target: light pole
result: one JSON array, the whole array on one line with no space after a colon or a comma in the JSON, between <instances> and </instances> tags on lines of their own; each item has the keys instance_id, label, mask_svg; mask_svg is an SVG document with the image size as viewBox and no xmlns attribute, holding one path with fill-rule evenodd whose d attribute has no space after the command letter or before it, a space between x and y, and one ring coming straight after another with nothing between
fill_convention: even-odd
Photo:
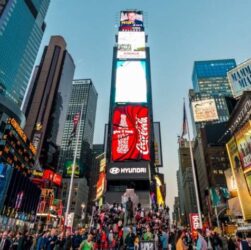
<instances>
[{"instance_id":1,"label":"light pole","mask_svg":"<svg viewBox=\"0 0 251 250\"><path fill-rule=\"evenodd\" d=\"M82 225L85 220L85 208L86 206L84 202L82 202L81 206L82 210L81 215Z\"/></svg>"}]
</instances>

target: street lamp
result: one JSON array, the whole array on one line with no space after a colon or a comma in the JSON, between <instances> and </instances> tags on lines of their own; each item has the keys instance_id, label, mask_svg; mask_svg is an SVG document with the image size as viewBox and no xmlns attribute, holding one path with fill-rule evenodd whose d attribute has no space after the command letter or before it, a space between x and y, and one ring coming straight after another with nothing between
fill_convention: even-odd
<instances>
[{"instance_id":1,"label":"street lamp","mask_svg":"<svg viewBox=\"0 0 251 250\"><path fill-rule=\"evenodd\" d=\"M85 218L85 208L86 206L84 202L82 202L81 206L82 210L81 219L84 220Z\"/></svg>"}]
</instances>

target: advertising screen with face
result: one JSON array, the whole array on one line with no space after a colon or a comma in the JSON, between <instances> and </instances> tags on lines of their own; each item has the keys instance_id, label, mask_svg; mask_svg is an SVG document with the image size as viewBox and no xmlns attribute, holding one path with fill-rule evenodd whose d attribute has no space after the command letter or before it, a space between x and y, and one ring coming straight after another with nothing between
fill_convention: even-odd
<instances>
[{"instance_id":1,"label":"advertising screen with face","mask_svg":"<svg viewBox=\"0 0 251 250\"><path fill-rule=\"evenodd\" d=\"M117 107L114 110L112 124L113 125L112 142L112 161L137 160L150 160L149 135L149 121L148 108L141 106L129 106Z\"/></svg>"},{"instance_id":2,"label":"advertising screen with face","mask_svg":"<svg viewBox=\"0 0 251 250\"><path fill-rule=\"evenodd\" d=\"M147 92L146 69L146 61L117 61L116 70L115 96L115 102L118 103L131 103L135 102L142 103L147 103Z\"/></svg>"},{"instance_id":3,"label":"advertising screen with face","mask_svg":"<svg viewBox=\"0 0 251 250\"><path fill-rule=\"evenodd\" d=\"M123 11L121 12L120 21L120 25L119 30L122 31L136 31L136 32L140 31L144 31L143 14L143 12L141 11Z\"/></svg>"},{"instance_id":4,"label":"advertising screen with face","mask_svg":"<svg viewBox=\"0 0 251 250\"><path fill-rule=\"evenodd\" d=\"M118 43L117 58L122 59L145 59L146 57L145 44L145 32L119 32L118 35Z\"/></svg>"}]
</instances>

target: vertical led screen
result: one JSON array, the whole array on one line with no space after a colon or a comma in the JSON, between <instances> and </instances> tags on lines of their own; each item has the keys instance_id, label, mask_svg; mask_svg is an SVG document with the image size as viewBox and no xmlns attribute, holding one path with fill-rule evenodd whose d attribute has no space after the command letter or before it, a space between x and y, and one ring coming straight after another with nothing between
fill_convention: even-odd
<instances>
[{"instance_id":1,"label":"vertical led screen","mask_svg":"<svg viewBox=\"0 0 251 250\"><path fill-rule=\"evenodd\" d=\"M141 11L123 11L121 12L120 21L120 25L119 30L122 31L144 31L143 16L143 12Z\"/></svg>"},{"instance_id":2,"label":"vertical led screen","mask_svg":"<svg viewBox=\"0 0 251 250\"><path fill-rule=\"evenodd\" d=\"M149 129L150 127L149 122L148 107L127 105L122 107L116 107L114 110L112 122L113 129L112 138L112 161L137 160L150 160L149 133Z\"/></svg>"},{"instance_id":3,"label":"vertical led screen","mask_svg":"<svg viewBox=\"0 0 251 250\"><path fill-rule=\"evenodd\" d=\"M236 181L237 188L239 200L241 205L242 215L243 213L244 220L250 220L251 218L251 197L243 171L242 164L238 151L238 148L234 136L226 145L232 171L233 174Z\"/></svg>"},{"instance_id":4,"label":"vertical led screen","mask_svg":"<svg viewBox=\"0 0 251 250\"><path fill-rule=\"evenodd\" d=\"M115 96L115 103L128 103L132 102L145 103L147 102L147 92L146 69L146 61L117 61L116 67Z\"/></svg>"},{"instance_id":5,"label":"vertical led screen","mask_svg":"<svg viewBox=\"0 0 251 250\"><path fill-rule=\"evenodd\" d=\"M119 32L118 35L118 41L117 58L122 59L145 59L146 57L145 44L145 32Z\"/></svg>"}]
</instances>

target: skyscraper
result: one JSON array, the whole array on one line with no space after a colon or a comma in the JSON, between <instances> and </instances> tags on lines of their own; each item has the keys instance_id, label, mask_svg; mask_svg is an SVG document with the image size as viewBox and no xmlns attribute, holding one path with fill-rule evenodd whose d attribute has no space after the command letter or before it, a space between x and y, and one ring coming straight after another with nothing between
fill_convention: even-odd
<instances>
[{"instance_id":1,"label":"skyscraper","mask_svg":"<svg viewBox=\"0 0 251 250\"><path fill-rule=\"evenodd\" d=\"M193 126L195 135L197 132L198 128L203 127L207 123L217 123L224 122L228 120L230 115L230 112L227 101L227 98L232 97L232 93L230 85L227 76L227 72L237 66L234 59L223 59L221 60L195 61L194 64L192 76L193 89L189 91L189 96L192 113ZM204 118L203 114L207 113Z\"/></svg>"},{"instance_id":2,"label":"skyscraper","mask_svg":"<svg viewBox=\"0 0 251 250\"><path fill-rule=\"evenodd\" d=\"M44 22L45 17L50 1L51 0L43 0L39 1L31 0L20 1L12 0L7 1L1 1L0 10L0 59L0 95L4 95L20 107L22 103L31 73L43 35L46 26Z\"/></svg>"},{"instance_id":3,"label":"skyscraper","mask_svg":"<svg viewBox=\"0 0 251 250\"><path fill-rule=\"evenodd\" d=\"M59 163L58 165L62 168L65 166L67 169L67 162L73 161L74 152L76 143L76 136L71 140L73 128L74 128L73 120L76 114L80 114L82 108L82 112L83 111L81 119L79 143L78 147L77 156L77 162L80 168L78 177L83 177L87 172L89 166L87 162L91 162L91 150L93 143L94 128L95 122L97 101L98 95L94 86L91 79L79 79L73 81L72 86L72 92L67 113L66 123L65 121L60 153ZM64 176L67 176L67 170L63 169L66 171Z\"/></svg>"},{"instance_id":4,"label":"skyscraper","mask_svg":"<svg viewBox=\"0 0 251 250\"><path fill-rule=\"evenodd\" d=\"M73 78L75 67L73 60L66 49L66 43L63 37L58 36L51 37L49 45L45 47L43 55L40 64L36 67L25 102L23 106L23 110L27 118L25 129L25 131L28 136L33 142L37 149L40 165L44 168L52 168L54 171L57 166L59 152L59 148L61 144L61 140L63 135L64 123L66 119L67 110L70 99Z\"/></svg>"},{"instance_id":5,"label":"skyscraper","mask_svg":"<svg viewBox=\"0 0 251 250\"><path fill-rule=\"evenodd\" d=\"M76 149L76 143L78 142L76 156L76 165L74 175L73 190L70 203L69 212L74 212L74 224L78 222L81 217L82 210L87 208L88 196L89 177L92 158L92 151L94 130L96 111L97 101L98 95L91 79L80 79L72 81L72 91L67 114L67 118L64 127L63 135L61 144L59 161L58 165L63 171L63 185L61 197L66 208L70 187L70 179L72 172L72 168L74 156L74 152ZM79 139L77 141L78 134L77 130L80 130ZM75 124L77 124L77 128L74 133ZM81 111L82 109L82 117L80 117ZM80 208L84 206L86 208Z\"/></svg>"},{"instance_id":6,"label":"skyscraper","mask_svg":"<svg viewBox=\"0 0 251 250\"><path fill-rule=\"evenodd\" d=\"M155 172L154 162L154 142L152 100L150 62L150 50L147 46L147 41L144 29L143 11L135 10L129 10L125 11L121 11L119 31L113 53L112 82L111 86L110 105L107 142L107 190L105 196L106 202L121 202L122 196L127 192L134 196L134 205L137 199L141 202L142 206L149 207L152 202L153 206L156 202L156 189L154 184L155 180L154 176Z\"/></svg>"}]
</instances>

